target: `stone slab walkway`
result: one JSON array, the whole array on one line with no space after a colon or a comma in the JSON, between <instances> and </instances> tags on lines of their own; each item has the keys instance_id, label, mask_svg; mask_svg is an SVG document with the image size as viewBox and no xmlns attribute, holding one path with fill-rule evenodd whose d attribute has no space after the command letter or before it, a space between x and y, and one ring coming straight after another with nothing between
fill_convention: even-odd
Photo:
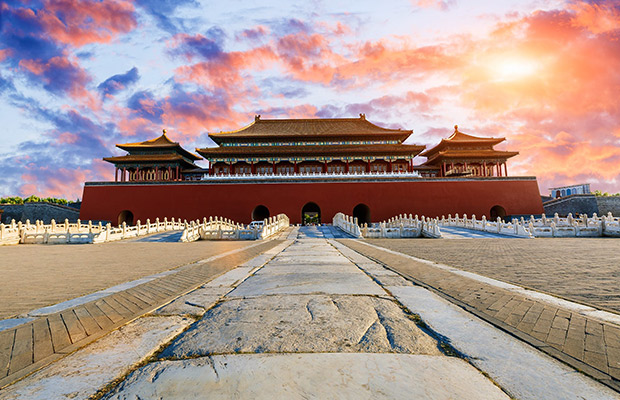
<instances>
[{"instance_id":1,"label":"stone slab walkway","mask_svg":"<svg viewBox=\"0 0 620 400\"><path fill-rule=\"evenodd\" d=\"M21 325L0 332L0 388L37 369L64 356L112 331L143 314L147 313L225 272L277 245L279 241L268 242L244 243L245 247L184 266L174 273L87 303L68 308L62 311L43 316Z\"/></svg>"},{"instance_id":2,"label":"stone slab walkway","mask_svg":"<svg viewBox=\"0 0 620 400\"><path fill-rule=\"evenodd\" d=\"M158 398L177 399L195 397L208 393L210 398L397 398L404 395L422 399L476 398L483 399L508 399L507 395L464 360L442 354L438 341L417 326L414 316L369 275L362 270L324 239L305 239L318 234L311 228L302 228L297 240L219 299L211 298L213 305L207 308L202 317L161 352L157 360L137 370L107 395L105 399ZM233 281L248 270L243 270L229 280ZM384 275L399 276L385 270Z\"/></svg>"},{"instance_id":3,"label":"stone slab walkway","mask_svg":"<svg viewBox=\"0 0 620 400\"><path fill-rule=\"evenodd\" d=\"M361 254L389 267L417 283L432 290L496 326L524 340L539 349L573 366L615 389L620 391L620 325L613 322L586 315L578 307L568 308L561 302L551 302L533 293L518 292L505 285L467 277L457 271L400 253L382 248L357 240L346 240L341 242Z\"/></svg>"}]
</instances>

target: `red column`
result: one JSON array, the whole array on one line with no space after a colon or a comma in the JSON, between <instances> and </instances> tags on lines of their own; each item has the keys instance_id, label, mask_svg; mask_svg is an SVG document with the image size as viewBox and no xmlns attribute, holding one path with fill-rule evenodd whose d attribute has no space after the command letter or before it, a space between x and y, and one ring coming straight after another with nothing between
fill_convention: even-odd
<instances>
[{"instance_id":1,"label":"red column","mask_svg":"<svg viewBox=\"0 0 620 400\"><path fill-rule=\"evenodd\" d=\"M275 176L276 173L276 164L274 161L272 164L272 171Z\"/></svg>"},{"instance_id":2,"label":"red column","mask_svg":"<svg viewBox=\"0 0 620 400\"><path fill-rule=\"evenodd\" d=\"M299 171L298 162L296 161L294 161L294 171L296 174L300 172Z\"/></svg>"},{"instance_id":3,"label":"red column","mask_svg":"<svg viewBox=\"0 0 620 400\"><path fill-rule=\"evenodd\" d=\"M229 166L229 174L232 175L233 175L234 171L233 163L232 162Z\"/></svg>"},{"instance_id":4,"label":"red column","mask_svg":"<svg viewBox=\"0 0 620 400\"><path fill-rule=\"evenodd\" d=\"M168 180L172 180L172 171L170 166L168 166L168 174L169 172Z\"/></svg>"},{"instance_id":5,"label":"red column","mask_svg":"<svg viewBox=\"0 0 620 400\"><path fill-rule=\"evenodd\" d=\"M119 181L118 180L118 167L115 167L115 182Z\"/></svg>"},{"instance_id":6,"label":"red column","mask_svg":"<svg viewBox=\"0 0 620 400\"><path fill-rule=\"evenodd\" d=\"M327 161L324 161L323 169L323 173L327 173Z\"/></svg>"},{"instance_id":7,"label":"red column","mask_svg":"<svg viewBox=\"0 0 620 400\"><path fill-rule=\"evenodd\" d=\"M508 176L507 167L507 163L504 163L504 170L506 178Z\"/></svg>"},{"instance_id":8,"label":"red column","mask_svg":"<svg viewBox=\"0 0 620 400\"><path fill-rule=\"evenodd\" d=\"M388 163L388 167L389 171L387 172L392 172L392 160L389 160Z\"/></svg>"},{"instance_id":9,"label":"red column","mask_svg":"<svg viewBox=\"0 0 620 400\"><path fill-rule=\"evenodd\" d=\"M176 169L176 180L180 180L179 170L179 166L177 164Z\"/></svg>"},{"instance_id":10,"label":"red column","mask_svg":"<svg viewBox=\"0 0 620 400\"><path fill-rule=\"evenodd\" d=\"M121 181L124 182L126 178L126 168L123 167L122 170Z\"/></svg>"},{"instance_id":11,"label":"red column","mask_svg":"<svg viewBox=\"0 0 620 400\"><path fill-rule=\"evenodd\" d=\"M347 159L345 162L345 172L348 173L349 171L349 162Z\"/></svg>"},{"instance_id":12,"label":"red column","mask_svg":"<svg viewBox=\"0 0 620 400\"><path fill-rule=\"evenodd\" d=\"M371 170L371 163L369 159L367 162L367 171L365 172L370 172Z\"/></svg>"},{"instance_id":13,"label":"red column","mask_svg":"<svg viewBox=\"0 0 620 400\"><path fill-rule=\"evenodd\" d=\"M487 170L486 163L487 162L483 161L482 166L482 176L487 176Z\"/></svg>"},{"instance_id":14,"label":"red column","mask_svg":"<svg viewBox=\"0 0 620 400\"><path fill-rule=\"evenodd\" d=\"M256 174L256 166L254 162L251 162L251 172L252 174Z\"/></svg>"}]
</instances>

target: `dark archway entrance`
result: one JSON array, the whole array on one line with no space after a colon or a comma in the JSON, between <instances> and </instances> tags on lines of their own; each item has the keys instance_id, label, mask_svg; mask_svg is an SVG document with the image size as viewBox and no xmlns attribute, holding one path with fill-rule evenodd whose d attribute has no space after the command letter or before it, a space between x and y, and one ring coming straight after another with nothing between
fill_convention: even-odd
<instances>
[{"instance_id":1,"label":"dark archway entrance","mask_svg":"<svg viewBox=\"0 0 620 400\"><path fill-rule=\"evenodd\" d=\"M506 215L506 211L505 210L502 206L496 205L490 209L490 216L492 221L494 221L499 217L503 219Z\"/></svg>"},{"instance_id":2,"label":"dark archway entrance","mask_svg":"<svg viewBox=\"0 0 620 400\"><path fill-rule=\"evenodd\" d=\"M124 222L128 225L133 225L134 216L132 212L128 210L123 210L118 216L118 226L122 225L123 221Z\"/></svg>"},{"instance_id":3,"label":"dark archway entrance","mask_svg":"<svg viewBox=\"0 0 620 400\"><path fill-rule=\"evenodd\" d=\"M371 221L370 212L370 208L366 205L362 203L361 203L354 207L353 212L353 217L358 219L358 223L360 226L365 223L370 225Z\"/></svg>"},{"instance_id":4,"label":"dark archway entrance","mask_svg":"<svg viewBox=\"0 0 620 400\"><path fill-rule=\"evenodd\" d=\"M321 216L320 207L316 203L310 202L303 206L301 213L302 215L302 224L304 225L313 224L317 224L321 223Z\"/></svg>"},{"instance_id":5,"label":"dark archway entrance","mask_svg":"<svg viewBox=\"0 0 620 400\"><path fill-rule=\"evenodd\" d=\"M270 213L268 208L263 205L259 205L254 208L254 209L252 213L252 221L261 221L270 217Z\"/></svg>"}]
</instances>

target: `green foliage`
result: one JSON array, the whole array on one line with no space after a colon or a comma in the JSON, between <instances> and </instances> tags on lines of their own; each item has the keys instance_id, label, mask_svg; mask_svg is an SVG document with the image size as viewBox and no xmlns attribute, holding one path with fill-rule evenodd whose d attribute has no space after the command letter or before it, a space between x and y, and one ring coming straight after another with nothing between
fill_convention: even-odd
<instances>
[{"instance_id":1,"label":"green foliage","mask_svg":"<svg viewBox=\"0 0 620 400\"><path fill-rule=\"evenodd\" d=\"M43 202L63 205L67 205L69 202L65 199L53 198L51 197L43 198L33 195L26 198L16 197L18 196L0 198L0 204L22 204L30 202Z\"/></svg>"},{"instance_id":2,"label":"green foliage","mask_svg":"<svg viewBox=\"0 0 620 400\"><path fill-rule=\"evenodd\" d=\"M620 193L611 194L607 192L601 192L600 190L596 190L592 193L596 196L604 197L615 196L620 196Z\"/></svg>"}]
</instances>

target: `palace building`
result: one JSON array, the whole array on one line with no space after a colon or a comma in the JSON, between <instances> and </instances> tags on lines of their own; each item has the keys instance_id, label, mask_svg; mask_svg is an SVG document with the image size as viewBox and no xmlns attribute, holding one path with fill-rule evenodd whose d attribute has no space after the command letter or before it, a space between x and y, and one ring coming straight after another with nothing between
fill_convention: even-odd
<instances>
[{"instance_id":1,"label":"palace building","mask_svg":"<svg viewBox=\"0 0 620 400\"><path fill-rule=\"evenodd\" d=\"M254 122L245 128L231 132L213 133L208 136L220 147L196 149L198 153L212 164L210 175L235 174L278 174L341 173L396 172L413 172L413 159L426 147L402 144L412 134L412 130L388 129L379 127L367 121L363 113L359 118L325 119L284 119L264 120L257 115Z\"/></svg>"},{"instance_id":2,"label":"palace building","mask_svg":"<svg viewBox=\"0 0 620 400\"><path fill-rule=\"evenodd\" d=\"M535 177L509 177L506 161L519 153L494 149L504 138L476 137L460 132L456 126L453 134L428 150L423 146L403 143L412 135L412 130L382 128L368 121L363 113L357 118L303 119L262 119L257 115L252 123L238 130L208 134L218 147L196 149L197 155L184 149L165 135L142 142L116 145L129 154L103 159L115 165L114 182L85 182L81 219L106 220L115 224L124 221L171 217L193 219L209 216L221 216L245 223L281 213L287 214L293 223L314 222L329 222L338 211L353 215L361 222L380 221L401 213L438 216L456 213L489 217L542 214L542 203ZM194 163L202 157L209 162L208 168L200 168ZM425 161L416 163L416 157L426 157Z\"/></svg>"}]
</instances>

